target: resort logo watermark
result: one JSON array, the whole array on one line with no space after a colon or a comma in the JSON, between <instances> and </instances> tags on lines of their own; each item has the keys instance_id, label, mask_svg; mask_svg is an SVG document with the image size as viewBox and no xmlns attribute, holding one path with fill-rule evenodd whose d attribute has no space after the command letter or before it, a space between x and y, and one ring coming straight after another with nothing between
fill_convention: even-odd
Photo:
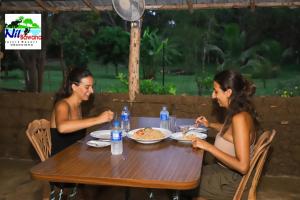
<instances>
[{"instance_id":1,"label":"resort logo watermark","mask_svg":"<svg viewBox=\"0 0 300 200\"><path fill-rule=\"evenodd\" d=\"M5 14L5 49L8 50L40 50L41 48L42 35L41 28L41 14Z\"/></svg>"}]
</instances>

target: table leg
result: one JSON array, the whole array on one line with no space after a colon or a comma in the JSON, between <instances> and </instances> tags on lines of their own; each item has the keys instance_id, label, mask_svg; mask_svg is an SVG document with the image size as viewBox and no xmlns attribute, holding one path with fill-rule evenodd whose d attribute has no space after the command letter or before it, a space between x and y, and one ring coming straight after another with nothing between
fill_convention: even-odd
<instances>
[{"instance_id":1,"label":"table leg","mask_svg":"<svg viewBox=\"0 0 300 200\"><path fill-rule=\"evenodd\" d=\"M130 196L130 189L131 188L127 187L125 189L125 200L129 200Z\"/></svg>"}]
</instances>

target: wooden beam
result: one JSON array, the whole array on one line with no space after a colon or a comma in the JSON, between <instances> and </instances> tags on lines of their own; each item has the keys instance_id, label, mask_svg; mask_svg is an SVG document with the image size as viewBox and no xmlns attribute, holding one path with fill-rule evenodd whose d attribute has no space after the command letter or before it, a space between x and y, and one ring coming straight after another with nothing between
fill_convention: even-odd
<instances>
[{"instance_id":1,"label":"wooden beam","mask_svg":"<svg viewBox=\"0 0 300 200\"><path fill-rule=\"evenodd\" d=\"M39 6L25 7L19 8L21 7L15 6L9 6L3 5L3 2L2 5L0 9L0 10L5 12L6 10L6 12L9 11L42 11L40 12L45 11L45 9Z\"/></svg>"},{"instance_id":2,"label":"wooden beam","mask_svg":"<svg viewBox=\"0 0 300 200\"><path fill-rule=\"evenodd\" d=\"M248 1L242 3L238 2L234 3L195 3L193 4L193 8L194 10L199 9L222 9L241 8L249 8L250 6ZM278 7L288 7L293 8L300 7L300 1L298 2L290 2L284 1L286 2L257 2L255 3L255 7L271 7L275 8ZM175 5L146 5L146 9L153 10L185 10L189 9L187 4L177 4Z\"/></svg>"},{"instance_id":3,"label":"wooden beam","mask_svg":"<svg viewBox=\"0 0 300 200\"><path fill-rule=\"evenodd\" d=\"M131 22L130 44L129 64L129 81L128 79L129 87L129 102L134 102L137 93L138 95L139 93L139 74L140 46L141 26L141 20L136 22Z\"/></svg>"},{"instance_id":4,"label":"wooden beam","mask_svg":"<svg viewBox=\"0 0 300 200\"><path fill-rule=\"evenodd\" d=\"M96 8L90 0L82 0L85 4L93 10L93 11L98 12L97 8Z\"/></svg>"},{"instance_id":5,"label":"wooden beam","mask_svg":"<svg viewBox=\"0 0 300 200\"><path fill-rule=\"evenodd\" d=\"M73 6L75 5L70 6L66 5L67 6L59 6L55 8L46 6L45 2L40 0L36 0L36 2L40 2L39 6L32 6L28 7L24 6L20 7L17 3L3 1L0 8L0 11L43 11L47 9L55 9L54 12L84 11L91 11L92 9L91 7ZM243 1L245 2L223 3L193 3L192 6L193 10L200 9L220 9L243 8L250 8L250 1ZM255 1L255 8L262 7L274 7L272 8L281 7L286 7L295 8L300 7L300 1L296 1L290 2L292 1L269 2L261 2ZM189 9L189 4L180 4L166 5L152 4L150 5L146 5L145 9L152 10L185 10ZM112 5L98 6L93 5L97 11L109 11L113 10ZM41 6L44 5L44 7Z\"/></svg>"},{"instance_id":6,"label":"wooden beam","mask_svg":"<svg viewBox=\"0 0 300 200\"><path fill-rule=\"evenodd\" d=\"M55 8L50 6L45 2L42 0L35 0L38 5L42 7L45 11L48 11L53 13L57 13L58 12Z\"/></svg>"},{"instance_id":7,"label":"wooden beam","mask_svg":"<svg viewBox=\"0 0 300 200\"><path fill-rule=\"evenodd\" d=\"M36 11L40 11L41 12L46 10L40 6L34 6L26 7L12 6L8 4L2 3L2 6L0 7L0 11ZM81 11L91 11L91 9L90 7L74 6L60 6L55 8L56 10L54 11L59 12L64 12ZM112 5L108 5L110 6L95 6L96 10L99 11L112 11L113 9Z\"/></svg>"}]
</instances>

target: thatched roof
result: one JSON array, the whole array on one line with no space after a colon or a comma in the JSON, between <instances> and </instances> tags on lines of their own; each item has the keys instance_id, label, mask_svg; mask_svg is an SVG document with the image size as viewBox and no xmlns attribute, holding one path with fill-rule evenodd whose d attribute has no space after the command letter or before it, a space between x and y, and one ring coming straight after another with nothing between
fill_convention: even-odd
<instances>
[{"instance_id":1,"label":"thatched roof","mask_svg":"<svg viewBox=\"0 0 300 200\"><path fill-rule=\"evenodd\" d=\"M196 9L204 9L227 8L244 8L251 7L249 8L262 7L300 7L300 0L145 0L146 4L146 9L159 10L172 10L187 9L191 10ZM24 11L22 12L31 11L47 11L55 13L59 12L70 11L92 11L90 10L99 11L112 10L112 4L111 0L10 0L0 1L0 10L5 12L14 11Z\"/></svg>"}]
</instances>

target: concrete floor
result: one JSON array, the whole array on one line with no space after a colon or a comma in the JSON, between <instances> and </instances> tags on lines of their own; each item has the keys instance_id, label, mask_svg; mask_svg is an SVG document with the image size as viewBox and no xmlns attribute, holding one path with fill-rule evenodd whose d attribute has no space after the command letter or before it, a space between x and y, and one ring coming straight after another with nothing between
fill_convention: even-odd
<instances>
[{"instance_id":1,"label":"concrete floor","mask_svg":"<svg viewBox=\"0 0 300 200\"><path fill-rule=\"evenodd\" d=\"M35 163L32 161L26 160L0 159L0 200L37 200L42 199L42 182L36 180L32 180L29 174L29 170ZM263 176L258 189L257 198L259 200L296 200L300 199L300 177L279 177ZM120 187L98 187L86 186L84 192L85 199L89 199L93 200L102 199L115 200L124 199L124 193L125 189ZM145 189L134 188L130 190L130 200L140 200L147 199L149 191ZM155 190L154 193L157 200L168 200L171 193L171 191L161 190Z\"/></svg>"}]
</instances>

